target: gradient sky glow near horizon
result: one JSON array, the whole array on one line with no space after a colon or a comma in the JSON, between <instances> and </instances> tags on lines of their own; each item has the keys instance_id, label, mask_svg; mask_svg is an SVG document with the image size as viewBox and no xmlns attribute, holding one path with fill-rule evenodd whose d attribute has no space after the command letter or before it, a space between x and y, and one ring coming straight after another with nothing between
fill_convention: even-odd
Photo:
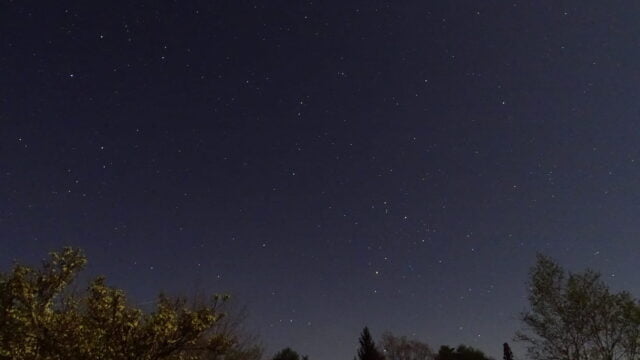
<instances>
[{"instance_id":1,"label":"gradient sky glow near horizon","mask_svg":"<svg viewBox=\"0 0 640 360\"><path fill-rule=\"evenodd\" d=\"M89 257L87 277L103 273L111 284L129 291L133 303L149 303L159 291L180 294L229 292L250 309L250 323L272 353L288 345L314 360L353 359L361 327L368 325L376 338L385 330L428 342L431 346L468 344L500 359L503 342L510 341L518 326L517 314L526 307L525 278L537 252L549 254L572 271L592 267L602 272L612 287L640 294L637 276L640 222L640 3L633 1L277 1L10 1L0 4L0 264L4 272L14 260L32 263L66 244L83 248Z\"/></svg>"}]
</instances>

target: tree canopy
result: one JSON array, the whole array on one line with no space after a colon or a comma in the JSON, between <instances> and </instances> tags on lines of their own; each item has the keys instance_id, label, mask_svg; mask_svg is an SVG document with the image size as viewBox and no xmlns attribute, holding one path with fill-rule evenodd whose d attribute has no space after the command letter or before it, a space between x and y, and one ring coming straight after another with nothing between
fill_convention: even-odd
<instances>
[{"instance_id":1,"label":"tree canopy","mask_svg":"<svg viewBox=\"0 0 640 360\"><path fill-rule=\"evenodd\" d=\"M104 277L92 280L85 292L74 294L69 291L69 286L84 267L87 261L81 250L66 248L59 252L52 253L39 269L17 264L10 272L0 275L0 359L29 360L97 359L102 360L161 360L214 359L229 352L235 345L235 338L214 330L224 317L219 308L227 299L222 296L214 296L211 300L196 306L189 305L186 298L172 298L162 295L158 297L155 310L151 312L144 312L128 304L124 291L108 286Z\"/></svg>"},{"instance_id":2,"label":"tree canopy","mask_svg":"<svg viewBox=\"0 0 640 360\"><path fill-rule=\"evenodd\" d=\"M381 344L383 349L385 358L388 360L434 360L434 354L428 344L415 340L408 339L406 336L396 336L389 332L385 332L382 336Z\"/></svg>"},{"instance_id":3,"label":"tree canopy","mask_svg":"<svg viewBox=\"0 0 640 360\"><path fill-rule=\"evenodd\" d=\"M529 284L529 297L530 309L520 315L525 328L517 334L517 339L525 343L530 357L535 360L588 360L592 359L610 360L637 359L640 336L640 307L628 292L612 292L602 279L599 273L589 270L579 273L568 273L559 265L549 257L539 255L535 266L531 269Z\"/></svg>"},{"instance_id":4,"label":"tree canopy","mask_svg":"<svg viewBox=\"0 0 640 360\"><path fill-rule=\"evenodd\" d=\"M283 349L277 353L273 356L272 360L308 360L308 356L303 356L301 357L297 352L292 349L288 347Z\"/></svg>"},{"instance_id":5,"label":"tree canopy","mask_svg":"<svg viewBox=\"0 0 640 360\"><path fill-rule=\"evenodd\" d=\"M483 352L477 349L470 346L463 345L459 345L456 349L449 346L441 346L438 353L435 358L437 360L492 360L483 353Z\"/></svg>"}]
</instances>

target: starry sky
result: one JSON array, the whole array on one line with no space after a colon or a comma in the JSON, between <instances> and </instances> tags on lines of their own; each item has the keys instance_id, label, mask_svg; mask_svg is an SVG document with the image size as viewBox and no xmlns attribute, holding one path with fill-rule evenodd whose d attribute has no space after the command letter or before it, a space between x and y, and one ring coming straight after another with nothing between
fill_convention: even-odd
<instances>
[{"instance_id":1,"label":"starry sky","mask_svg":"<svg viewBox=\"0 0 640 360\"><path fill-rule=\"evenodd\" d=\"M466 343L497 357L519 326L516 315L526 307L526 276L537 251L551 255L569 269L597 268L614 288L640 292L636 275L639 251L640 175L640 2L632 1L567 0L563 1L381 1L24 1L2 1L0 8L0 266L6 270L14 260L33 263L66 244L83 248L90 259L87 274L107 276L111 284L129 291L133 304L148 304L159 291L189 295L198 291L230 293L250 310L249 322L271 352L288 345L316 360L352 359L361 327L369 324L375 337L386 329L433 345Z\"/></svg>"}]
</instances>

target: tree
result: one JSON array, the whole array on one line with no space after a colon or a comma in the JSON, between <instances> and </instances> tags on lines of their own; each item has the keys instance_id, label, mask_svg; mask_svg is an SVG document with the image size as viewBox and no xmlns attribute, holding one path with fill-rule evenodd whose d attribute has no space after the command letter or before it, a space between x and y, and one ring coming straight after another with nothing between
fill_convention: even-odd
<instances>
[{"instance_id":1,"label":"tree","mask_svg":"<svg viewBox=\"0 0 640 360\"><path fill-rule=\"evenodd\" d=\"M377 347L369 331L368 327L365 327L362 332L359 341L360 346L358 350L358 360L384 360L384 356L380 352Z\"/></svg>"},{"instance_id":2,"label":"tree","mask_svg":"<svg viewBox=\"0 0 640 360\"><path fill-rule=\"evenodd\" d=\"M508 343L505 342L503 345L503 360L514 360L513 358L513 354Z\"/></svg>"},{"instance_id":3,"label":"tree","mask_svg":"<svg viewBox=\"0 0 640 360\"><path fill-rule=\"evenodd\" d=\"M429 345L415 340L408 340L405 336L399 337L395 336L389 332L385 332L382 336L382 347L386 360L434 360L434 355Z\"/></svg>"},{"instance_id":4,"label":"tree","mask_svg":"<svg viewBox=\"0 0 640 360\"><path fill-rule=\"evenodd\" d=\"M49 260L44 261L40 269L17 264L10 273L0 274L0 360L61 360L66 359L135 360L175 360L198 359L207 354L224 352L231 344L227 338L217 333L207 332L224 316L217 310L226 298L216 296L206 304L192 308L187 305L187 300L159 295L154 312L145 313L129 305L123 291L108 286L102 277L91 282L86 292L79 294L70 294L68 288L78 273L86 265L86 259L80 250L66 248L59 252L52 253Z\"/></svg>"},{"instance_id":5,"label":"tree","mask_svg":"<svg viewBox=\"0 0 640 360\"><path fill-rule=\"evenodd\" d=\"M485 355L482 351L469 346L460 345L455 349L448 346L441 346L438 353L435 358L437 360L492 360Z\"/></svg>"},{"instance_id":6,"label":"tree","mask_svg":"<svg viewBox=\"0 0 640 360\"><path fill-rule=\"evenodd\" d=\"M288 347L287 347L275 354L272 360L308 360L308 356L302 356L302 359L300 356L297 352L292 349Z\"/></svg>"},{"instance_id":7,"label":"tree","mask_svg":"<svg viewBox=\"0 0 640 360\"><path fill-rule=\"evenodd\" d=\"M526 344L530 357L535 360L588 360L592 359L611 360L636 359L638 353L640 336L640 308L628 292L612 293L602 280L600 274L591 270L587 270L581 273L565 273L564 269L550 258L539 254L535 266L531 269L529 283L529 297L530 309L520 315L525 328L517 333L516 338Z\"/></svg>"},{"instance_id":8,"label":"tree","mask_svg":"<svg viewBox=\"0 0 640 360\"><path fill-rule=\"evenodd\" d=\"M246 327L246 321L248 314L246 307L240 307L234 299L230 298L219 307L219 311L225 315L209 329L203 338L205 343L210 336L218 336L226 340L227 346L223 348L219 348L217 352L210 351L206 354L201 354L199 360L259 360L263 358L264 349L257 336L251 332ZM197 308L206 304L206 298L202 295L197 295L194 307Z\"/></svg>"},{"instance_id":9,"label":"tree","mask_svg":"<svg viewBox=\"0 0 640 360\"><path fill-rule=\"evenodd\" d=\"M439 350L435 358L437 360L457 360L455 349L449 346L443 345L439 348Z\"/></svg>"}]
</instances>

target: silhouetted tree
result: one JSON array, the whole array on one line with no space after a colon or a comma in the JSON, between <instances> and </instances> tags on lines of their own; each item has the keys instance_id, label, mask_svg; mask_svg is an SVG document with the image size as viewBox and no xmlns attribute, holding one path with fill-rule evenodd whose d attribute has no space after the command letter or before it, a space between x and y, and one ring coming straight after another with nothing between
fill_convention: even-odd
<instances>
[{"instance_id":1,"label":"silhouetted tree","mask_svg":"<svg viewBox=\"0 0 640 360\"><path fill-rule=\"evenodd\" d=\"M457 360L455 352L455 349L449 346L443 345L442 345L439 350L435 358L437 360Z\"/></svg>"},{"instance_id":2,"label":"silhouetted tree","mask_svg":"<svg viewBox=\"0 0 640 360\"><path fill-rule=\"evenodd\" d=\"M369 331L368 327L365 327L362 332L359 341L360 346L358 350L358 360L384 360L384 356L382 354L378 349Z\"/></svg>"},{"instance_id":3,"label":"silhouetted tree","mask_svg":"<svg viewBox=\"0 0 640 360\"><path fill-rule=\"evenodd\" d=\"M523 331L518 332L517 339L526 343L529 356L535 360L588 360L592 359L613 360L637 359L640 342L640 309L636 301L626 292L612 293L602 280L600 274L591 270L567 275L562 267L546 256L538 255L537 261L530 274L529 287L530 310L523 313L521 319L525 326Z\"/></svg>"},{"instance_id":4,"label":"silhouetted tree","mask_svg":"<svg viewBox=\"0 0 640 360\"><path fill-rule=\"evenodd\" d=\"M513 358L513 354L508 343L504 343L503 346L503 360L514 360Z\"/></svg>"},{"instance_id":5,"label":"silhouetted tree","mask_svg":"<svg viewBox=\"0 0 640 360\"><path fill-rule=\"evenodd\" d=\"M288 347L283 349L277 353L273 356L272 360L300 360L300 357L298 353L292 349Z\"/></svg>"},{"instance_id":6,"label":"silhouetted tree","mask_svg":"<svg viewBox=\"0 0 640 360\"><path fill-rule=\"evenodd\" d=\"M382 337L381 345L384 352L384 355L387 360L434 360L434 355L431 349L427 344L414 340L407 339L405 336L399 337L395 336L389 332L385 332Z\"/></svg>"},{"instance_id":7,"label":"silhouetted tree","mask_svg":"<svg viewBox=\"0 0 640 360\"><path fill-rule=\"evenodd\" d=\"M437 355L435 359L438 360L492 360L488 357L481 351L472 347L463 345L459 345L456 349L448 346L441 346Z\"/></svg>"}]
</instances>

